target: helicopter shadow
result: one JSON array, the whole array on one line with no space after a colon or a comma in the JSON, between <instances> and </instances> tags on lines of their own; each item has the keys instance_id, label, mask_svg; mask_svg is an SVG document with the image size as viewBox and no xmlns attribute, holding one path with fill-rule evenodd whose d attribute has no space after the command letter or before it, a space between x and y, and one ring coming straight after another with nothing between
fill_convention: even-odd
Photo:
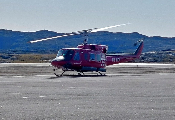
<instances>
[{"instance_id":1,"label":"helicopter shadow","mask_svg":"<svg viewBox=\"0 0 175 120\"><path fill-rule=\"evenodd\" d=\"M87 77L101 77L108 76L104 74L102 75L94 75L96 74L90 75L76 75L66 74L68 75L64 74L66 75L61 75L63 76L59 75L53 77L47 78L50 79L65 78L74 78Z\"/></svg>"}]
</instances>

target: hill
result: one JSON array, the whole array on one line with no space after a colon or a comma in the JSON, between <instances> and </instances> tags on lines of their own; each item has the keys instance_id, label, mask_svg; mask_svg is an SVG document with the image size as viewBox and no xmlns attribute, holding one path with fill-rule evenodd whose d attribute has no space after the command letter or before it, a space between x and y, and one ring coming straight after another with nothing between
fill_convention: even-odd
<instances>
[{"instance_id":1,"label":"hill","mask_svg":"<svg viewBox=\"0 0 175 120\"><path fill-rule=\"evenodd\" d=\"M144 46L143 53L144 53L140 60L141 61L159 62L170 61L170 62L175 61L175 37L170 38L166 37L154 36L150 37L145 35L143 35L137 32L129 33L125 33L119 32L115 33L106 31L100 31L98 32L89 34L89 39L88 43L97 44L103 44L108 46L108 52L119 53L125 52L129 53L133 53L137 47L133 44L139 40L144 38ZM1 29L0 30L0 56L1 62L6 60L7 59L14 59L18 58L18 56L14 58L12 54L56 54L59 49L67 47L67 48L71 47L75 47L83 42L84 38L83 36L79 35L64 37L36 43L30 44L32 43L28 43L29 41L34 40L50 37L61 35L65 34L63 33L58 33L53 31L43 30L38 31L34 32L24 32Z\"/></svg>"},{"instance_id":2,"label":"hill","mask_svg":"<svg viewBox=\"0 0 175 120\"><path fill-rule=\"evenodd\" d=\"M64 37L46 41L30 44L29 41L34 40L50 37L61 35L64 33L57 33L52 31L44 30L33 32L24 32L8 30L0 29L0 42L1 42L0 46L0 50L1 52L5 52L32 53L50 53L57 52L58 49L65 47L75 47L83 42L83 36L79 35ZM133 46L135 42L143 38L145 39L144 42L144 48L143 52L158 51L170 49L174 49L175 47L175 37L171 38L157 36L149 37L145 35L140 34L136 32L130 33L122 33L120 32L114 33L106 31L100 31L98 32L89 34L89 39L88 43L101 44L108 45L109 52L132 52L137 48Z\"/></svg>"}]
</instances>

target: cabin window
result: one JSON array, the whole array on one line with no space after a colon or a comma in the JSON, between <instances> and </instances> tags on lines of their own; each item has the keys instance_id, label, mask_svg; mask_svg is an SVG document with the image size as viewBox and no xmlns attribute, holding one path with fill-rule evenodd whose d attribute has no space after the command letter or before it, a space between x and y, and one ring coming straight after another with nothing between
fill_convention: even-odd
<instances>
[{"instance_id":1,"label":"cabin window","mask_svg":"<svg viewBox=\"0 0 175 120\"><path fill-rule=\"evenodd\" d=\"M100 62L101 60L101 54L97 54L97 61Z\"/></svg>"},{"instance_id":2,"label":"cabin window","mask_svg":"<svg viewBox=\"0 0 175 120\"><path fill-rule=\"evenodd\" d=\"M112 62L115 62L115 58L112 58Z\"/></svg>"},{"instance_id":3,"label":"cabin window","mask_svg":"<svg viewBox=\"0 0 175 120\"><path fill-rule=\"evenodd\" d=\"M80 53L78 52L76 52L74 58L74 60L79 61L80 59Z\"/></svg>"},{"instance_id":4,"label":"cabin window","mask_svg":"<svg viewBox=\"0 0 175 120\"><path fill-rule=\"evenodd\" d=\"M102 53L101 60L106 60L106 57L104 53Z\"/></svg>"},{"instance_id":5,"label":"cabin window","mask_svg":"<svg viewBox=\"0 0 175 120\"><path fill-rule=\"evenodd\" d=\"M84 59L87 60L88 60L88 54L86 52L84 55Z\"/></svg>"},{"instance_id":6,"label":"cabin window","mask_svg":"<svg viewBox=\"0 0 175 120\"><path fill-rule=\"evenodd\" d=\"M95 61L95 54L91 53L90 55L90 59L91 61Z\"/></svg>"}]
</instances>

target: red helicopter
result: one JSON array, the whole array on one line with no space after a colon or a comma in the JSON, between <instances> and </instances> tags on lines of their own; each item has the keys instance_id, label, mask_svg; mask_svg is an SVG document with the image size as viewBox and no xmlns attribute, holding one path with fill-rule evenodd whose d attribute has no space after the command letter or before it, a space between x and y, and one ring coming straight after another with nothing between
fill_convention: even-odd
<instances>
[{"instance_id":1,"label":"red helicopter","mask_svg":"<svg viewBox=\"0 0 175 120\"><path fill-rule=\"evenodd\" d=\"M77 71L79 76L80 74L81 76L81 72L84 76L84 72L94 71L99 73L101 75L106 75L101 73L104 72L106 72L106 66L121 63L131 61L140 57L143 47L143 40L137 41L141 43L140 44L136 51L132 54L107 54L108 46L104 45L90 44L87 43L88 39L88 33L100 31L107 29L121 26L127 24L122 24L120 25L116 25L103 28L97 28L79 31L78 32L74 32L60 36L59 36L48 38L38 40L30 41L30 43L33 43L47 40L51 40L51 39L63 37L75 35L80 35L80 34L84 35L85 39L83 44L77 46L77 48L63 48L59 50L57 55L56 58L51 61L51 65L55 67L56 68L62 68L63 71L61 75L56 75L58 74L54 73L56 76L61 76L67 71ZM56 70L55 68L54 71Z\"/></svg>"}]
</instances>

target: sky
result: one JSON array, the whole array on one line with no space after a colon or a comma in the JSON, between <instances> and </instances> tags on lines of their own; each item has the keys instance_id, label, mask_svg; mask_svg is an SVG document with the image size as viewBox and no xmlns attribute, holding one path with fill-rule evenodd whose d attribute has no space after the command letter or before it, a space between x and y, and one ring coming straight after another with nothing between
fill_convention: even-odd
<instances>
[{"instance_id":1,"label":"sky","mask_svg":"<svg viewBox=\"0 0 175 120\"><path fill-rule=\"evenodd\" d=\"M149 36L175 37L175 4L175 0L0 0L0 29L6 29L16 31L30 31L49 30L54 31L60 33L69 33L92 28L102 28L108 26L119 24L132 23L128 25L115 28L109 29L109 31L116 32L123 32L127 33L134 32L138 32L141 34Z\"/></svg>"}]
</instances>

